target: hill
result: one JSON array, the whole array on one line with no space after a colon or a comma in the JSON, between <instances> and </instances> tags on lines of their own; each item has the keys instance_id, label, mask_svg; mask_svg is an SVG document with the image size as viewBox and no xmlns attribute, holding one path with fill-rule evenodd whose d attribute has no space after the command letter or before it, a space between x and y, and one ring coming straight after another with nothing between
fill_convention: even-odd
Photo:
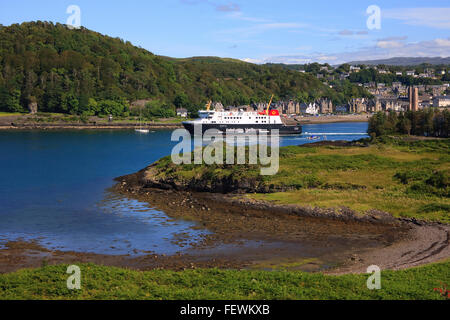
<instances>
[{"instance_id":1,"label":"hill","mask_svg":"<svg viewBox=\"0 0 450 320\"><path fill-rule=\"evenodd\" d=\"M353 65L381 65L402 66L414 66L422 64L439 65L450 65L450 57L443 58L441 57L395 57L393 58L376 60L358 61L348 62L348 64Z\"/></svg>"},{"instance_id":2,"label":"hill","mask_svg":"<svg viewBox=\"0 0 450 320\"><path fill-rule=\"evenodd\" d=\"M180 59L158 56L119 38L112 38L84 28L72 30L61 24L39 21L14 25L0 28L0 111L13 112L22 112L37 104L38 111L93 115L97 114L111 114L116 115L127 113L129 102L141 99L152 99L155 107L172 110L176 107L184 107L194 109L209 100L220 101L225 105L238 105L267 100L273 92L278 99L300 98L309 101L322 97L327 97L338 103L345 102L354 95L364 94L363 89L353 86L341 88L339 92L329 88L310 75L300 73L277 66L262 66L231 59L211 57L199 57Z\"/></svg>"}]
</instances>

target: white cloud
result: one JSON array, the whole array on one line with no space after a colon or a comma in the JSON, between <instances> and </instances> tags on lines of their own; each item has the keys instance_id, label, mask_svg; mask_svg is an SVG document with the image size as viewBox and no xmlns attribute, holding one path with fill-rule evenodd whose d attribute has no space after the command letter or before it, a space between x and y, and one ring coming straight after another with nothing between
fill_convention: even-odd
<instances>
[{"instance_id":1,"label":"white cloud","mask_svg":"<svg viewBox=\"0 0 450 320\"><path fill-rule=\"evenodd\" d=\"M245 59L240 59L246 62L257 64L260 64L265 63L264 60L259 59L247 58L243 58Z\"/></svg>"},{"instance_id":2,"label":"white cloud","mask_svg":"<svg viewBox=\"0 0 450 320\"><path fill-rule=\"evenodd\" d=\"M262 33L273 30L288 29L293 30L297 30L303 28L307 26L306 24L297 23L281 22L276 22L272 23L261 23L250 26L243 28L237 28L225 30L216 33L219 34L231 34L234 36L238 35L242 37L248 37L253 35Z\"/></svg>"},{"instance_id":3,"label":"white cloud","mask_svg":"<svg viewBox=\"0 0 450 320\"><path fill-rule=\"evenodd\" d=\"M426 8L405 8L387 9L383 9L381 13L383 18L401 20L410 25L420 26L424 26L443 29L450 29L450 8L433 8L430 7Z\"/></svg>"},{"instance_id":4,"label":"white cloud","mask_svg":"<svg viewBox=\"0 0 450 320\"><path fill-rule=\"evenodd\" d=\"M347 30L348 29L344 30L343 30L339 32L339 35L346 36L352 35L354 34L353 31Z\"/></svg>"},{"instance_id":5,"label":"white cloud","mask_svg":"<svg viewBox=\"0 0 450 320\"><path fill-rule=\"evenodd\" d=\"M234 3L228 2L230 3L220 5L216 5L216 9L217 11L226 12L240 12L241 9L240 9L239 5L238 5Z\"/></svg>"},{"instance_id":6,"label":"white cloud","mask_svg":"<svg viewBox=\"0 0 450 320\"><path fill-rule=\"evenodd\" d=\"M450 39L435 39L436 44L442 47L449 47L450 45Z\"/></svg>"},{"instance_id":7,"label":"white cloud","mask_svg":"<svg viewBox=\"0 0 450 320\"><path fill-rule=\"evenodd\" d=\"M329 61L329 62L337 60L339 58L336 56L325 55L317 57L317 60L322 61Z\"/></svg>"},{"instance_id":8,"label":"white cloud","mask_svg":"<svg viewBox=\"0 0 450 320\"><path fill-rule=\"evenodd\" d=\"M409 37L405 36L390 36L392 37L381 38L383 39L378 39L378 41L396 41L405 40Z\"/></svg>"},{"instance_id":9,"label":"white cloud","mask_svg":"<svg viewBox=\"0 0 450 320\"><path fill-rule=\"evenodd\" d=\"M381 39L374 45L370 47L360 48L359 50L348 52L326 53L318 53L310 54L273 56L262 59L256 59L254 63L266 63L270 62L292 64L299 64L315 62L338 64L351 61L366 60L384 59L396 57L450 57L450 38L444 39L438 38L436 39L410 43L394 40L385 40ZM395 37L398 39L404 37Z\"/></svg>"},{"instance_id":10,"label":"white cloud","mask_svg":"<svg viewBox=\"0 0 450 320\"><path fill-rule=\"evenodd\" d=\"M235 12L231 12L227 15L226 15L227 17L239 20L251 22L268 22L269 20L263 18L259 18L247 16L241 11L233 11Z\"/></svg>"},{"instance_id":11,"label":"white cloud","mask_svg":"<svg viewBox=\"0 0 450 320\"><path fill-rule=\"evenodd\" d=\"M399 48L403 46L403 43L402 43L398 41L378 41L377 43L377 47L382 48L388 49L391 48Z\"/></svg>"}]
</instances>

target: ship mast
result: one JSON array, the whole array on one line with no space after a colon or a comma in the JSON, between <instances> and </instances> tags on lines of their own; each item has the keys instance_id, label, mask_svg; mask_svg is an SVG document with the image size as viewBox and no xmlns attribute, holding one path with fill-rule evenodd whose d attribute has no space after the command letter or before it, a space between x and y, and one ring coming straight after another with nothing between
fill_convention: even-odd
<instances>
[{"instance_id":1,"label":"ship mast","mask_svg":"<svg viewBox=\"0 0 450 320\"><path fill-rule=\"evenodd\" d=\"M272 95L266 111L266 114L269 115L270 106L271 106L274 96L272 93Z\"/></svg>"}]
</instances>

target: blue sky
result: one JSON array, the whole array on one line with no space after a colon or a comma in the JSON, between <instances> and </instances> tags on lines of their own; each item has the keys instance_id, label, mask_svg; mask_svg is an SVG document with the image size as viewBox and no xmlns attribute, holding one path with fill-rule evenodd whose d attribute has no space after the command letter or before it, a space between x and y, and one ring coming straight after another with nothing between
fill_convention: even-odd
<instances>
[{"instance_id":1,"label":"blue sky","mask_svg":"<svg viewBox=\"0 0 450 320\"><path fill-rule=\"evenodd\" d=\"M260 0L241 1L235 0L167 0L163 1L147 0L110 1L98 0L52 0L18 0L12 1L0 0L0 23L6 25L28 21L41 20L65 23L70 15L66 13L68 5L78 5L81 10L81 25L104 34L125 39L156 54L174 57L209 56L231 57L257 63L268 62L301 63L317 61L335 64L353 60L384 58L400 56L450 56L450 1L386 1L374 0L368 1L280 0L276 1ZM369 30L366 24L368 17L366 10L371 4L381 8L381 29Z\"/></svg>"}]
</instances>

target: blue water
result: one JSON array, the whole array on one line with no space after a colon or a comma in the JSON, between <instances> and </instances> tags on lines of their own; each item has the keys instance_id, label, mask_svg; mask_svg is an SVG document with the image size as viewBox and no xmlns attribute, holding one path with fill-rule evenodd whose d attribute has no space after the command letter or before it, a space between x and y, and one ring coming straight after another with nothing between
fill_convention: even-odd
<instances>
[{"instance_id":1,"label":"blue water","mask_svg":"<svg viewBox=\"0 0 450 320\"><path fill-rule=\"evenodd\" d=\"M171 153L172 147L177 143L170 141L171 131L159 131L145 135L137 134L133 131L7 131L0 134L0 244L8 240L36 240L46 247L53 249L112 254L140 254L145 251L169 254L181 251L180 247L173 242L175 234L188 232L191 241L197 240L208 231L194 229L195 223L183 220L171 221L164 213L151 207L151 205L112 194L106 190L114 184L113 178L138 171L158 159ZM337 124L305 125L304 131L317 133L362 132L367 131L367 123L341 123ZM296 145L311 142L304 137L283 137L279 145ZM326 140L354 140L364 136L346 135L332 136L328 135Z\"/></svg>"}]
</instances>

